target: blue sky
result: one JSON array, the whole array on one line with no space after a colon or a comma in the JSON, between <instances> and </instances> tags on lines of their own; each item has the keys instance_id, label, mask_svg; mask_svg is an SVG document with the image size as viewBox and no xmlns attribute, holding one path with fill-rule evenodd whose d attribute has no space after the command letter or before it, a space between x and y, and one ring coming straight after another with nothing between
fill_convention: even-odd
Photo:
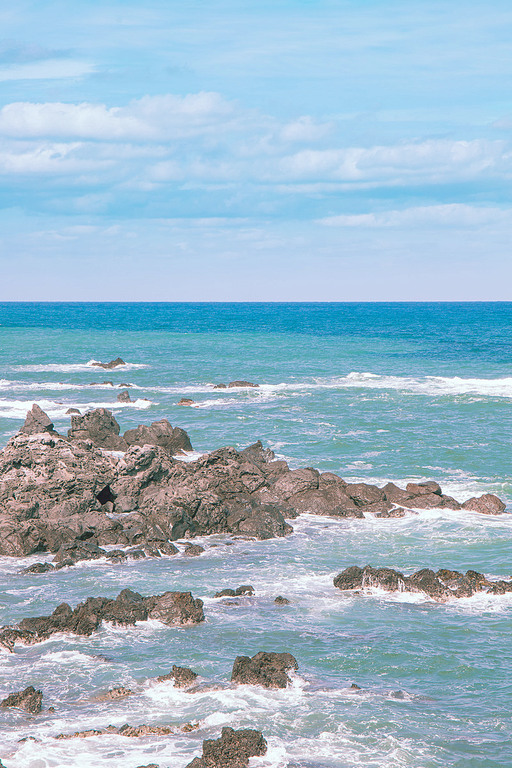
<instances>
[{"instance_id":1,"label":"blue sky","mask_svg":"<svg viewBox=\"0 0 512 768\"><path fill-rule=\"evenodd\" d=\"M512 223L512 6L505 2L334 0L186 0L23 2L0 8L0 300L510 300Z\"/></svg>"}]
</instances>

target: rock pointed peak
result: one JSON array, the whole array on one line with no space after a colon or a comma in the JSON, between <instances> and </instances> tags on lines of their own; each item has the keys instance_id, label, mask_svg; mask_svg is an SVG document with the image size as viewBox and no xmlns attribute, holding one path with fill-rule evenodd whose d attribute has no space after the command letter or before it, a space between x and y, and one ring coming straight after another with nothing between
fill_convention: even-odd
<instances>
[{"instance_id":1,"label":"rock pointed peak","mask_svg":"<svg viewBox=\"0 0 512 768\"><path fill-rule=\"evenodd\" d=\"M49 433L54 433L54 425L47 414L34 402L30 411L28 411L25 421L20 431L22 433L32 435L32 434Z\"/></svg>"}]
</instances>

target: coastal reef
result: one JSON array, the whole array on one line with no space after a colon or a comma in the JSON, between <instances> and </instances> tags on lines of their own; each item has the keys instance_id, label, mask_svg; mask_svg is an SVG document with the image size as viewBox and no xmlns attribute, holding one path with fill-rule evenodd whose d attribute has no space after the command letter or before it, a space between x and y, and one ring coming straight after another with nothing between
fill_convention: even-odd
<instances>
[{"instance_id":1,"label":"coastal reef","mask_svg":"<svg viewBox=\"0 0 512 768\"><path fill-rule=\"evenodd\" d=\"M436 572L427 568L417 571L408 577L399 571L386 567L376 568L368 565L362 568L357 566L350 566L334 578L334 586L343 591L348 590L360 590L376 588L391 592L401 592L422 593L439 602L444 602L449 599L470 597L479 592L495 595L501 595L512 591L512 580L502 580L490 581L484 575L473 570L469 570L464 574L455 570L441 569Z\"/></svg>"},{"instance_id":2,"label":"coastal reef","mask_svg":"<svg viewBox=\"0 0 512 768\"><path fill-rule=\"evenodd\" d=\"M259 442L240 451L232 447L221 448L190 462L179 460L176 455L193 449L188 434L165 419L120 433L120 426L111 412L101 407L82 415L73 414L67 436L57 434L49 417L34 404L19 434L11 438L0 454L0 555L20 556L46 552L55 553L55 567L107 556L115 563L130 557L178 553L172 542L185 537L223 533L260 539L286 536L293 530L287 521L304 512L341 518L363 518L370 514L380 518L402 516L416 509L444 508L500 515L506 505L491 493L460 503L444 493L436 482L409 483L404 490L389 482L382 488L366 483L349 483L332 473L309 468L292 469ZM51 571L50 563L32 565L32 570ZM190 547L186 554L199 555L203 549ZM102 546L125 548L107 552Z\"/></svg>"}]
</instances>

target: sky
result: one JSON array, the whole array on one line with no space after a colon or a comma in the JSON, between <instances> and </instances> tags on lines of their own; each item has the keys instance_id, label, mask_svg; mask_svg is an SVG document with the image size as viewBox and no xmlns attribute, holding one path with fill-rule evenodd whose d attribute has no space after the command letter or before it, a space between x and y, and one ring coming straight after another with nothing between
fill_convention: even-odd
<instances>
[{"instance_id":1,"label":"sky","mask_svg":"<svg viewBox=\"0 0 512 768\"><path fill-rule=\"evenodd\" d=\"M445 301L512 300L512 6L506 1L360 0L76 0L22 0L0 6L0 301Z\"/></svg>"}]
</instances>

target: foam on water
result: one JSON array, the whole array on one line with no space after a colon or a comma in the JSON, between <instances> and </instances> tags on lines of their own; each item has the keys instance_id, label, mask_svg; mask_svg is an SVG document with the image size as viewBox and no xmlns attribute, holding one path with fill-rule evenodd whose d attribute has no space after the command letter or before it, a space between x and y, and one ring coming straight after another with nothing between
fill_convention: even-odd
<instances>
[{"instance_id":1,"label":"foam on water","mask_svg":"<svg viewBox=\"0 0 512 768\"><path fill-rule=\"evenodd\" d=\"M103 374L111 373L114 371L122 371L140 369L150 367L146 364L134 363L127 363L117 366L112 369L105 369L95 364L99 361L91 360L86 363L59 363L35 364L15 365L11 366L11 370L15 371L38 372L80 372L93 370Z\"/></svg>"}]
</instances>

